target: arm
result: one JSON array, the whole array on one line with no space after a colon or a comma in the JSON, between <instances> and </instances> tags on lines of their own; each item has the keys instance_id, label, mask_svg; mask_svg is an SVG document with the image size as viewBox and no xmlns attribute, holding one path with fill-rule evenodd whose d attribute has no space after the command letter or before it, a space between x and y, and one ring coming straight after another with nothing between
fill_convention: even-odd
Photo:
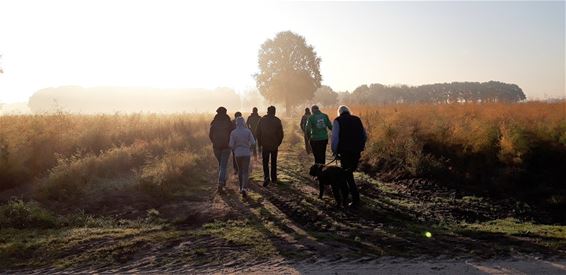
<instances>
[{"instance_id":1,"label":"arm","mask_svg":"<svg viewBox=\"0 0 566 275\"><path fill-rule=\"evenodd\" d=\"M310 138L311 130L312 126L311 119L310 119L312 116L308 118L307 119L305 123L305 130L304 132L308 135L306 136Z\"/></svg>"},{"instance_id":2,"label":"arm","mask_svg":"<svg viewBox=\"0 0 566 275\"><path fill-rule=\"evenodd\" d=\"M250 129L249 133L249 137L250 145L252 145L252 146L256 144L256 140L255 140L252 132L251 131Z\"/></svg>"},{"instance_id":3,"label":"arm","mask_svg":"<svg viewBox=\"0 0 566 275\"><path fill-rule=\"evenodd\" d=\"M233 151L235 144L234 132L231 132L229 142L229 146Z\"/></svg>"},{"instance_id":4,"label":"arm","mask_svg":"<svg viewBox=\"0 0 566 275\"><path fill-rule=\"evenodd\" d=\"M331 148L334 155L336 155L338 147L339 139L340 126L338 121L336 120L334 120L333 124L331 140Z\"/></svg>"},{"instance_id":5,"label":"arm","mask_svg":"<svg viewBox=\"0 0 566 275\"><path fill-rule=\"evenodd\" d=\"M332 130L333 128L333 126L330 121L327 115L325 115L325 120L326 126L330 129L328 130Z\"/></svg>"},{"instance_id":6,"label":"arm","mask_svg":"<svg viewBox=\"0 0 566 275\"><path fill-rule=\"evenodd\" d=\"M212 143L213 141L213 126L211 125L209 129L209 138Z\"/></svg>"},{"instance_id":7,"label":"arm","mask_svg":"<svg viewBox=\"0 0 566 275\"><path fill-rule=\"evenodd\" d=\"M319 182L319 199L322 199L323 198L324 190L324 188L325 190L324 185L320 179L318 180Z\"/></svg>"},{"instance_id":8,"label":"arm","mask_svg":"<svg viewBox=\"0 0 566 275\"><path fill-rule=\"evenodd\" d=\"M262 125L262 121L261 119L258 123L256 130L257 144L260 146L262 146L262 132L261 128L262 130L261 123Z\"/></svg>"}]
</instances>

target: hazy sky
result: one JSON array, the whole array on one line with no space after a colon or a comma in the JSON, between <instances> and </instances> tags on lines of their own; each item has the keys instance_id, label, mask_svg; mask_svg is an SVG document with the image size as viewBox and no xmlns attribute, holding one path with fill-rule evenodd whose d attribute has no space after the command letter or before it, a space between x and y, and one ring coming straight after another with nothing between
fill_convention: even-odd
<instances>
[{"instance_id":1,"label":"hazy sky","mask_svg":"<svg viewBox=\"0 0 566 275\"><path fill-rule=\"evenodd\" d=\"M114 1L52 1L0 0L0 65L4 71L0 76L0 102L26 101L39 88L64 85L98 86L105 85L195 88L233 87L240 91L255 87L253 75L257 70L257 55L260 44L280 31L291 30L304 36L322 58L321 69L324 83L338 91L351 90L362 84L371 83L415 85L440 82L496 80L518 84L530 98L565 96L565 2L264 2Z\"/></svg>"}]
</instances>

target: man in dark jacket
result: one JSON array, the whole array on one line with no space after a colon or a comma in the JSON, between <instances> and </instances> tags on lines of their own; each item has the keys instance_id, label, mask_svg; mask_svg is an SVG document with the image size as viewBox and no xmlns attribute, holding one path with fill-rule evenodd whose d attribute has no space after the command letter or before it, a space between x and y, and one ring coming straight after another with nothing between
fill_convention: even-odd
<instances>
[{"instance_id":1,"label":"man in dark jacket","mask_svg":"<svg viewBox=\"0 0 566 275\"><path fill-rule=\"evenodd\" d=\"M218 170L218 191L222 192L226 184L227 176L227 166L231 150L229 146L230 133L235 127L227 113L227 109L223 107L219 107L216 111L217 113L211 123L209 133L209 137L213 145L214 154L218 162L219 167Z\"/></svg>"},{"instance_id":2,"label":"man in dark jacket","mask_svg":"<svg viewBox=\"0 0 566 275\"><path fill-rule=\"evenodd\" d=\"M302 116L300 124L301 129L303 133L305 145L306 152L310 155L312 153L311 144L310 146L309 136L305 130L306 130L306 124L308 119L311 115L311 112L309 108L305 108L305 114Z\"/></svg>"},{"instance_id":3,"label":"man in dark jacket","mask_svg":"<svg viewBox=\"0 0 566 275\"><path fill-rule=\"evenodd\" d=\"M353 176L354 171L356 170L361 156L361 152L365 149L365 143L367 139L367 134L359 117L351 115L349 108L346 106L340 106L338 110L338 117L333 121L332 142L331 146L334 155L336 155L341 161L341 165L346 174L346 178L350 192L352 196L352 201L351 206L354 208L358 208L360 203L359 192Z\"/></svg>"},{"instance_id":4,"label":"man in dark jacket","mask_svg":"<svg viewBox=\"0 0 566 275\"><path fill-rule=\"evenodd\" d=\"M278 148L282 142L284 134L281 120L275 116L276 109L273 105L267 108L267 115L263 116L259 122L257 129L257 139L258 143L262 148L262 155L264 178L264 182L263 186L267 187L270 182L277 183L277 160ZM269 162L271 159L271 174L269 170Z\"/></svg>"},{"instance_id":5,"label":"man in dark jacket","mask_svg":"<svg viewBox=\"0 0 566 275\"><path fill-rule=\"evenodd\" d=\"M250 115L247 119L246 124L247 126L251 131L255 139L257 140L257 127L261 118L258 113L258 111L257 107L253 107L252 112ZM254 144L252 148L254 158L257 162L258 158L258 149L261 155L261 147L260 147L255 144Z\"/></svg>"}]
</instances>

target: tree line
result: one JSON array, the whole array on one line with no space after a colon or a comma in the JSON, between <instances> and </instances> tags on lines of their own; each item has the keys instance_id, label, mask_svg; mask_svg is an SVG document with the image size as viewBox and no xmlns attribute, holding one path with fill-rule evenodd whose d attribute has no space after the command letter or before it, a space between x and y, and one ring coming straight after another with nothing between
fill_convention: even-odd
<instances>
[{"instance_id":1,"label":"tree line","mask_svg":"<svg viewBox=\"0 0 566 275\"><path fill-rule=\"evenodd\" d=\"M342 97L343 103L364 105L383 104L416 103L462 103L511 102L517 102L527 99L521 88L515 84L510 84L497 81L490 81L488 82L460 82L429 84L418 86L409 86L405 85L389 86L378 84L362 85L355 89L351 94L347 94Z\"/></svg>"}]
</instances>

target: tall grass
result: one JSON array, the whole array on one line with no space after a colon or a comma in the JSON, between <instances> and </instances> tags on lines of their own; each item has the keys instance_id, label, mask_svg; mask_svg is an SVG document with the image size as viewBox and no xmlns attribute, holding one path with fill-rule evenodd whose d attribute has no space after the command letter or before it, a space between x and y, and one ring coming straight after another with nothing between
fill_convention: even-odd
<instances>
[{"instance_id":1,"label":"tall grass","mask_svg":"<svg viewBox=\"0 0 566 275\"><path fill-rule=\"evenodd\" d=\"M549 103L531 102L522 104L478 104L424 105L396 105L380 107L354 107L353 111L359 115L368 129L369 139L362 163L362 167L365 171L375 173L390 179L415 177L436 179L442 182L477 191L484 191L505 196L519 193L532 197L542 198L547 201L565 203L566 171L563 166L566 162L566 103Z\"/></svg>"},{"instance_id":2,"label":"tall grass","mask_svg":"<svg viewBox=\"0 0 566 275\"><path fill-rule=\"evenodd\" d=\"M52 115L32 115L0 116L0 190L21 186L33 185L38 199L68 201L82 199L92 190L111 183L116 186L105 186L116 189L120 182L130 182L146 191L157 192L161 195L173 193L183 185L193 184L209 171L206 161L213 161L208 138L209 117L202 115L83 115L56 114Z\"/></svg>"}]
</instances>

